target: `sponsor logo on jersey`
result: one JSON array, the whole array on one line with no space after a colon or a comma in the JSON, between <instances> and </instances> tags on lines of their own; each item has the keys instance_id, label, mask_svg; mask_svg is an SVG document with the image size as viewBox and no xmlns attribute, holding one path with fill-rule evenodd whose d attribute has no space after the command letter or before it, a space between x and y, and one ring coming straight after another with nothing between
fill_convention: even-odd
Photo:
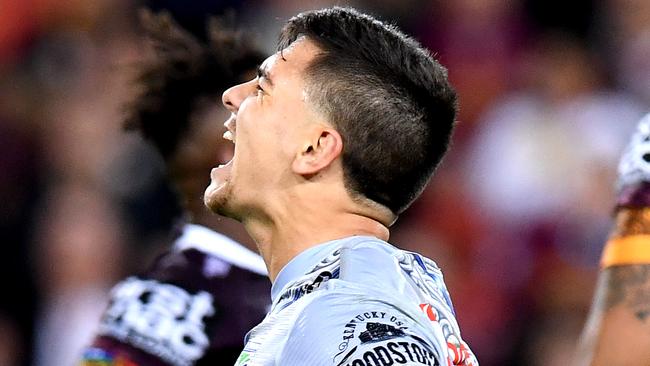
<instances>
[{"instance_id":1,"label":"sponsor logo on jersey","mask_svg":"<svg viewBox=\"0 0 650 366\"><path fill-rule=\"evenodd\" d=\"M433 354L428 348L419 343L408 341L387 341L361 352L356 352L357 357L339 364L339 366L381 366L400 365L407 364L411 365L416 364L420 365L439 366L440 364Z\"/></svg>"},{"instance_id":2,"label":"sponsor logo on jersey","mask_svg":"<svg viewBox=\"0 0 650 366\"><path fill-rule=\"evenodd\" d=\"M431 348L421 339L408 333L408 329L402 319L385 311L367 311L358 314L349 320L345 325L342 334L342 341L338 347L338 352L333 358L333 362L338 366L361 366L411 364L416 363L426 365L439 365Z\"/></svg>"},{"instance_id":3,"label":"sponsor logo on jersey","mask_svg":"<svg viewBox=\"0 0 650 366\"><path fill-rule=\"evenodd\" d=\"M112 290L110 304L102 319L100 327L100 334L110 336L141 349L175 366L188 366L203 355L210 343L205 331L205 320L215 313L212 295L201 290L194 295L179 287L152 280L145 280L134 277L130 277Z\"/></svg>"},{"instance_id":4,"label":"sponsor logo on jersey","mask_svg":"<svg viewBox=\"0 0 650 366\"><path fill-rule=\"evenodd\" d=\"M323 284L332 278L336 278L331 272L327 271L319 272L316 277L312 280L310 279L303 282L296 283L287 289L281 296L278 301L278 304L282 304L281 309L288 306L303 296L312 292L319 288Z\"/></svg>"},{"instance_id":5,"label":"sponsor logo on jersey","mask_svg":"<svg viewBox=\"0 0 650 366\"><path fill-rule=\"evenodd\" d=\"M362 343L382 341L394 338L401 337L405 335L404 331L393 326L387 324L377 323L366 323L366 330L360 333L358 337Z\"/></svg>"},{"instance_id":6,"label":"sponsor logo on jersey","mask_svg":"<svg viewBox=\"0 0 650 366\"><path fill-rule=\"evenodd\" d=\"M343 339L338 348L340 352L333 358L337 366L385 366L407 364L415 364L435 366L439 366L440 364L432 349L423 339L408 333L408 329L400 318L383 311L369 311L357 315L346 324L342 335Z\"/></svg>"},{"instance_id":7,"label":"sponsor logo on jersey","mask_svg":"<svg viewBox=\"0 0 650 366\"><path fill-rule=\"evenodd\" d=\"M344 353L349 347L351 342L358 336L359 342L363 343L392 338L397 336L401 336L404 334L403 330L406 329L403 322L395 316L389 314L384 311L369 311L358 314L347 322L342 333L342 341L338 347L339 353L334 356L334 360ZM359 330L364 327L364 330Z\"/></svg>"}]
</instances>

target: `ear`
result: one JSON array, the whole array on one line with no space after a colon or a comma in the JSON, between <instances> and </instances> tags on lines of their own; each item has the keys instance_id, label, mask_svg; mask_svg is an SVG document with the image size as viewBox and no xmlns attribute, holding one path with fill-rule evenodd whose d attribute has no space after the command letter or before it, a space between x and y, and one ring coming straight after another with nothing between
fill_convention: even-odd
<instances>
[{"instance_id":1,"label":"ear","mask_svg":"<svg viewBox=\"0 0 650 366\"><path fill-rule=\"evenodd\" d=\"M293 161L292 168L295 173L305 176L314 175L327 167L342 154L343 144L341 135L333 128L321 126L312 136L314 137L306 143Z\"/></svg>"}]
</instances>

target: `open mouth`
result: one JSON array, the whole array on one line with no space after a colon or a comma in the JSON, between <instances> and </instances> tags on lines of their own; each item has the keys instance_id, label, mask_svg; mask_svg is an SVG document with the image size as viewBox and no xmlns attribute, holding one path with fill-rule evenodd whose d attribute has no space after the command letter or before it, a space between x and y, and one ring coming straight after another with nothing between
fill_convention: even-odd
<instances>
[{"instance_id":1,"label":"open mouth","mask_svg":"<svg viewBox=\"0 0 650 366\"><path fill-rule=\"evenodd\" d=\"M226 179L229 175L232 165L232 160L231 160L225 164L220 165L212 169L210 175L212 180L215 181L224 181L224 183Z\"/></svg>"},{"instance_id":2,"label":"open mouth","mask_svg":"<svg viewBox=\"0 0 650 366\"><path fill-rule=\"evenodd\" d=\"M212 170L210 175L213 181L216 180L224 182L227 178L230 172L234 158L234 153L233 156L229 161L214 168ZM236 117L233 113L231 116L223 125L228 129L223 135L223 139L230 141L235 145L236 128L235 117Z\"/></svg>"}]
</instances>

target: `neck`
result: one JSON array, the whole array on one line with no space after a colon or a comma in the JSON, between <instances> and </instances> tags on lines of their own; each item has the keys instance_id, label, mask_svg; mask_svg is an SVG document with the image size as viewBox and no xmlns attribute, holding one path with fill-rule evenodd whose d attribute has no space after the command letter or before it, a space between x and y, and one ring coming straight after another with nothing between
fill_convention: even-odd
<instances>
[{"instance_id":1,"label":"neck","mask_svg":"<svg viewBox=\"0 0 650 366\"><path fill-rule=\"evenodd\" d=\"M203 190L198 187L195 189L190 185L183 186L176 184L179 196L183 211L189 218L189 222L195 224L204 226L222 234L234 240L254 252L258 252L257 245L246 232L239 222L228 218L216 215L210 211L205 205L202 199ZM178 189L178 187L182 187L185 189Z\"/></svg>"},{"instance_id":2,"label":"neck","mask_svg":"<svg viewBox=\"0 0 650 366\"><path fill-rule=\"evenodd\" d=\"M274 282L279 271L292 259L305 250L325 242L352 236L372 236L387 241L389 236L389 230L387 225L368 215L363 210L355 209L354 204L350 202L338 205L334 202L325 200L318 200L303 201L293 196L291 200L271 206L277 209L267 211L264 219L249 217L243 223L247 231L255 241L266 263L271 281Z\"/></svg>"}]
</instances>

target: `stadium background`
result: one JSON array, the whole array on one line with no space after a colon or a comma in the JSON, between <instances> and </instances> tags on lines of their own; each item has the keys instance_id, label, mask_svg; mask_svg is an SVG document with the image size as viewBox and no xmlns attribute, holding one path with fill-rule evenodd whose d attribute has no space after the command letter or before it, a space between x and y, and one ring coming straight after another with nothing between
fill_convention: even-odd
<instances>
[{"instance_id":1,"label":"stadium background","mask_svg":"<svg viewBox=\"0 0 650 366\"><path fill-rule=\"evenodd\" d=\"M453 146L422 198L398 221L391 242L430 256L443 268L464 336L484 366L520 364L546 366L567 365L591 301L600 250L611 224L616 161L635 122L650 105L650 3L646 0L574 0L570 6L559 0L381 0L347 2L401 26L440 56L460 94L461 112ZM0 260L0 365L69 365L87 340L106 301L107 290L118 279L141 268L158 249L162 229L175 209L168 190L161 182L160 162L136 139L120 131L124 103L134 92L128 85L131 64L143 54L135 17L137 7L169 8L184 25L201 35L205 13L235 8L245 28L256 36L260 46L272 51L276 31L289 16L301 10L332 5L329 1L270 0L258 1L0 0L0 233L3 245Z\"/></svg>"}]
</instances>

